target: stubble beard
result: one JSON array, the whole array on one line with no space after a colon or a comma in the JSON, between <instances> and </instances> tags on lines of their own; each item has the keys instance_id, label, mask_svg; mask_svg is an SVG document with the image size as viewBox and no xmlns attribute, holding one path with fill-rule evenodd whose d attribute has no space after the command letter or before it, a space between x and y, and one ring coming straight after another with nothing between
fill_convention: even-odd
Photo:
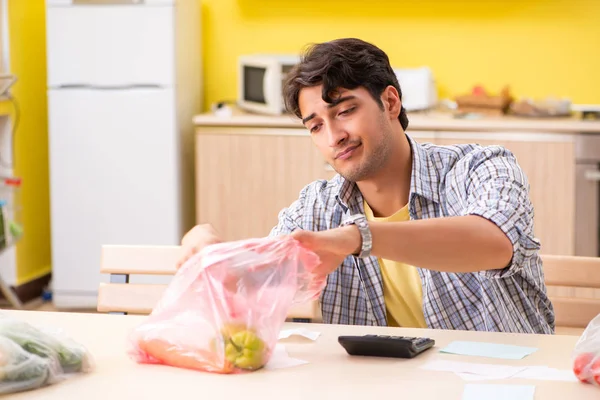
<instances>
[{"instance_id":1,"label":"stubble beard","mask_svg":"<svg viewBox=\"0 0 600 400\"><path fill-rule=\"evenodd\" d=\"M366 154L363 147L363 153L362 162L343 172L337 171L344 179L354 182L360 182L371 178L375 175L388 163L392 150L392 145L393 141L391 137L392 133L390 129L381 123L380 128L382 130L383 134L379 142L375 146L370 154Z\"/></svg>"}]
</instances>

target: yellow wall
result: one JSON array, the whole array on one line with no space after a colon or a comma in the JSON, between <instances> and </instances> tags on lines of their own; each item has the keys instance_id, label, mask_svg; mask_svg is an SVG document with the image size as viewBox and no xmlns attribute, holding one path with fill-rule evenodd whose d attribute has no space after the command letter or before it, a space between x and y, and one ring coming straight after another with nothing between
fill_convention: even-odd
<instances>
[{"instance_id":1,"label":"yellow wall","mask_svg":"<svg viewBox=\"0 0 600 400\"><path fill-rule=\"evenodd\" d=\"M440 96L453 96L469 90L474 85L480 83L493 92L499 91L504 84L509 84L514 95L531 97L568 96L576 103L600 103L600 56L596 47L600 41L600 0L421 0L416 2L392 0L204 0L204 23L206 108L215 101L236 99L236 58L239 54L257 52L297 52L306 42L315 42L350 36L372 41L387 52L394 66L411 66L429 65L433 70L438 84Z\"/></svg>"},{"instance_id":2,"label":"yellow wall","mask_svg":"<svg viewBox=\"0 0 600 400\"><path fill-rule=\"evenodd\" d=\"M24 235L17 247L17 284L24 283L50 272L51 255L50 243L48 156L46 95L45 84L46 80L45 69L45 11L44 0L18 0L9 2L10 47L11 72L19 78L12 91L20 106L21 117L16 136L16 155L15 174L23 179L20 197L22 205L21 219L24 229Z\"/></svg>"}]
</instances>

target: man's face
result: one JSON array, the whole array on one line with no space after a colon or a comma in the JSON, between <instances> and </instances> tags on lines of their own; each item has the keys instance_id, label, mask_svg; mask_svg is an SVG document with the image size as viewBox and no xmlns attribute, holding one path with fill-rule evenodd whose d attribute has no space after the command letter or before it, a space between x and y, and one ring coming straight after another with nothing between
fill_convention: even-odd
<instances>
[{"instance_id":1,"label":"man's face","mask_svg":"<svg viewBox=\"0 0 600 400\"><path fill-rule=\"evenodd\" d=\"M348 180L357 182L369 179L379 172L388 161L394 145L394 137L391 122L392 116L380 107L365 88L360 87L353 90L341 89L331 97L335 100L333 104L326 103L322 99L322 85L304 88L299 93L299 105L304 125L310 132L314 142L323 155L326 161L341 175Z\"/></svg>"}]
</instances>

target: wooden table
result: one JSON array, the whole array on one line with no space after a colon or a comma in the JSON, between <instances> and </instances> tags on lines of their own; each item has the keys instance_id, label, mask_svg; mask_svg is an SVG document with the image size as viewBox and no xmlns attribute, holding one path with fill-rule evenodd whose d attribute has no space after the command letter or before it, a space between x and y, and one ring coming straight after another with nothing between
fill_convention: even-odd
<instances>
[{"instance_id":1,"label":"wooden table","mask_svg":"<svg viewBox=\"0 0 600 400\"><path fill-rule=\"evenodd\" d=\"M279 400L302 399L356 399L365 400L367 396L382 399L461 399L466 382L453 373L422 370L418 368L429 360L439 359L493 364L526 365L542 365L562 369L571 369L571 353L578 337L563 335L536 335L411 329L310 324L287 324L286 328L303 326L322 333L315 343L304 338L294 337L283 341L290 356L305 360L311 363L286 369L264 370L242 375L220 375L155 365L138 365L126 356L126 341L129 331L140 323L144 317L132 316L24 311L4 311L4 313L37 325L48 325L63 329L73 338L88 347L95 359L96 371L45 388L10 396L11 400L34 399L62 400L67 399L105 400L138 399L152 400L213 399L275 399ZM352 357L347 355L337 342L338 335L368 333L419 336L428 336L436 340L436 347L412 360ZM439 349L454 340L469 340L493 342L538 347L538 351L520 361L442 354ZM600 389L576 382L558 382L538 380L511 379L476 382L483 383L529 384L536 385L535 399L580 400L600 398Z\"/></svg>"}]
</instances>

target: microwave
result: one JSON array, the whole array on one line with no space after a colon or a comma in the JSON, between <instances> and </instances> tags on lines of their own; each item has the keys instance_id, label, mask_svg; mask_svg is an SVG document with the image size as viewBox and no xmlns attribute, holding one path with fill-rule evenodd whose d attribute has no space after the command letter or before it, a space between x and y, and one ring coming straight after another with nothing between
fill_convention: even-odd
<instances>
[{"instance_id":1,"label":"microwave","mask_svg":"<svg viewBox=\"0 0 600 400\"><path fill-rule=\"evenodd\" d=\"M438 96L434 78L431 70L427 67L421 67L419 68L393 68L402 92L402 104L407 111L416 111L427 110L433 108L437 105Z\"/></svg>"},{"instance_id":2,"label":"microwave","mask_svg":"<svg viewBox=\"0 0 600 400\"><path fill-rule=\"evenodd\" d=\"M239 57L238 62L238 107L245 110L258 113L274 115L282 115L285 111L285 106L283 98L283 84L289 71L300 61L300 57L296 55L244 55Z\"/></svg>"}]
</instances>

